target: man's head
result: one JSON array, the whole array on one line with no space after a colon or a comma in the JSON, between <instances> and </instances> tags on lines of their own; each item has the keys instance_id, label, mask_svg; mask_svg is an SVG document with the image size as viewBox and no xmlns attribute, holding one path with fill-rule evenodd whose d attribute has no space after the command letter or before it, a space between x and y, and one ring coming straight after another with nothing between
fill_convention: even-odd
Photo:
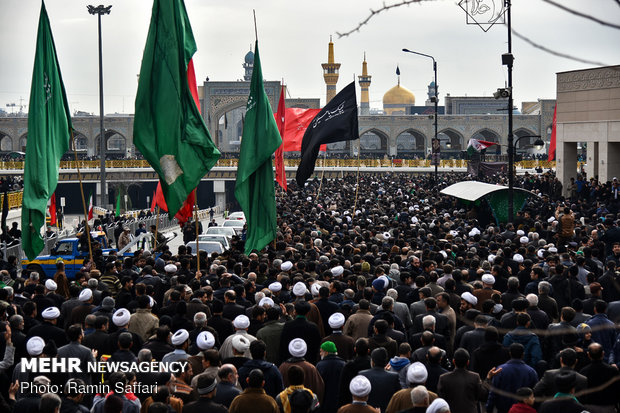
<instances>
[{"instance_id":1,"label":"man's head","mask_svg":"<svg viewBox=\"0 0 620 413\"><path fill-rule=\"evenodd\" d=\"M263 372L259 369L253 369L249 374L246 380L250 388L260 388L264 387L265 381Z\"/></svg>"},{"instance_id":2,"label":"man's head","mask_svg":"<svg viewBox=\"0 0 620 413\"><path fill-rule=\"evenodd\" d=\"M238 378L238 373L236 367L232 364L225 364L221 366L218 372L218 376L221 381L229 383L236 385Z\"/></svg>"},{"instance_id":3,"label":"man's head","mask_svg":"<svg viewBox=\"0 0 620 413\"><path fill-rule=\"evenodd\" d=\"M460 348L454 352L453 361L454 365L458 368L464 369L465 368L469 365L470 356L468 351L466 349Z\"/></svg>"},{"instance_id":4,"label":"man's head","mask_svg":"<svg viewBox=\"0 0 620 413\"><path fill-rule=\"evenodd\" d=\"M383 369L387 364L388 362L388 354L385 348L381 347L378 347L371 352L371 363L373 367L379 367Z\"/></svg>"},{"instance_id":5,"label":"man's head","mask_svg":"<svg viewBox=\"0 0 620 413\"><path fill-rule=\"evenodd\" d=\"M429 394L427 389L422 385L418 385L411 390L411 399L414 407L427 407L429 404Z\"/></svg>"}]
</instances>

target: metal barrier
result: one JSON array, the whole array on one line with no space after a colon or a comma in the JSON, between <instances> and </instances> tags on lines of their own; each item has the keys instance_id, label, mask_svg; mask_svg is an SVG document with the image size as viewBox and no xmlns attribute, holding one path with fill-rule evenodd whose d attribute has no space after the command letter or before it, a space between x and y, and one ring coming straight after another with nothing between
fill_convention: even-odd
<instances>
[{"instance_id":1,"label":"metal barrier","mask_svg":"<svg viewBox=\"0 0 620 413\"><path fill-rule=\"evenodd\" d=\"M397 158L393 159L387 158L363 159L352 158L340 159L335 158L323 159L317 159L317 167L357 167L358 163L363 167L431 167L429 159L405 159ZM145 168L150 169L151 167L146 160L108 160L106 163L106 168ZM98 170L100 167L100 161L96 160L82 161L60 161L60 169L76 169L77 164L82 169L93 169ZM525 160L514 163L520 168L532 169L537 167L541 167L545 169L555 168L555 161ZM457 159L442 159L439 167L459 167L463 168L467 167L467 160ZM0 163L0 170L23 170L24 166L24 161L6 161ZM220 158L214 167L238 167L238 159L234 158ZM301 159L284 159L285 166L291 167L295 167L299 165Z\"/></svg>"}]
</instances>

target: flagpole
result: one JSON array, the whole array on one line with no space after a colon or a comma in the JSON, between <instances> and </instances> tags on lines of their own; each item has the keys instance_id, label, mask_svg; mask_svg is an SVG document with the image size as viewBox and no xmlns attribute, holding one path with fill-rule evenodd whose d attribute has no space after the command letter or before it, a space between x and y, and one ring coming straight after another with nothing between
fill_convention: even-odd
<instances>
[{"instance_id":1,"label":"flagpole","mask_svg":"<svg viewBox=\"0 0 620 413\"><path fill-rule=\"evenodd\" d=\"M195 189L194 204L195 228L196 238L196 242L197 264L197 271L200 272L200 256L199 251L200 253L199 244L199 224L198 215L197 194L197 188Z\"/></svg>"},{"instance_id":2,"label":"flagpole","mask_svg":"<svg viewBox=\"0 0 620 413\"><path fill-rule=\"evenodd\" d=\"M256 41L258 41L257 29L256 16L255 9L253 9L254 24L255 32Z\"/></svg>"},{"instance_id":3,"label":"flagpole","mask_svg":"<svg viewBox=\"0 0 620 413\"><path fill-rule=\"evenodd\" d=\"M88 213L85 202L84 193L81 174L79 164L76 147L76 143L74 137L74 132L71 128L70 138L73 145L74 157L75 157L76 167L79 182L81 197L85 220L85 224L84 231L85 231L88 243L89 253L90 262L93 262L92 246L91 243L90 230L88 222Z\"/></svg>"},{"instance_id":4,"label":"flagpole","mask_svg":"<svg viewBox=\"0 0 620 413\"><path fill-rule=\"evenodd\" d=\"M160 208L158 204L157 206L156 222L155 235L153 245L153 251L155 251L157 247L157 243L158 229L160 217Z\"/></svg>"},{"instance_id":5,"label":"flagpole","mask_svg":"<svg viewBox=\"0 0 620 413\"><path fill-rule=\"evenodd\" d=\"M355 216L355 213L358 199L359 183L360 162L361 148L361 142L359 142L357 163L358 163L357 169L356 190L355 196L354 207L352 212L352 216Z\"/></svg>"},{"instance_id":6,"label":"flagpole","mask_svg":"<svg viewBox=\"0 0 620 413\"><path fill-rule=\"evenodd\" d=\"M317 193L316 200L318 203L321 190L322 184L323 179L325 170L325 162L327 153L327 149L324 154L324 157L322 161L322 168L323 168L320 180L320 184Z\"/></svg>"}]
</instances>

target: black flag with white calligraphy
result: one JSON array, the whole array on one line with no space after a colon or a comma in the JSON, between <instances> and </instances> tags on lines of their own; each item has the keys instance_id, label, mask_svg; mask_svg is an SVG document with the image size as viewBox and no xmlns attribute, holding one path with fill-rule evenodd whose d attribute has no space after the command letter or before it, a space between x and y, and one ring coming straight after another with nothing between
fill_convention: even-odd
<instances>
[{"instance_id":1,"label":"black flag with white calligraphy","mask_svg":"<svg viewBox=\"0 0 620 413\"><path fill-rule=\"evenodd\" d=\"M309 125L303 137L301 148L301 161L297 170L296 179L299 186L303 187L304 183L313 173L320 146L324 144L350 140L355 140L359 138L357 109L355 83L352 82L338 93L316 116Z\"/></svg>"}]
</instances>

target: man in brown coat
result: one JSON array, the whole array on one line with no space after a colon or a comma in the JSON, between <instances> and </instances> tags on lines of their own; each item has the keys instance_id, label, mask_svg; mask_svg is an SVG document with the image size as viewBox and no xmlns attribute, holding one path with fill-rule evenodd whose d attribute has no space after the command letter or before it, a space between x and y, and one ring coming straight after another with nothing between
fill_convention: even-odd
<instances>
[{"instance_id":1,"label":"man in brown coat","mask_svg":"<svg viewBox=\"0 0 620 413\"><path fill-rule=\"evenodd\" d=\"M368 327L373 317L369 310L370 304L368 300L362 299L359 303L359 308L355 314L351 315L345 323L343 333L351 337L354 342L359 338L368 336Z\"/></svg>"},{"instance_id":2,"label":"man in brown coat","mask_svg":"<svg viewBox=\"0 0 620 413\"><path fill-rule=\"evenodd\" d=\"M262 413L278 413L279 409L277 403L273 398L266 394L263 388L265 383L263 372L259 369L254 369L249 374L246 380L249 386L239 395L233 400L229 408L229 413L243 413L247 412Z\"/></svg>"},{"instance_id":3,"label":"man in brown coat","mask_svg":"<svg viewBox=\"0 0 620 413\"><path fill-rule=\"evenodd\" d=\"M291 386L289 379L289 370L294 366L300 367L304 373L304 378L303 385L312 391L318 398L319 402L322 402L324 393L324 383L322 378L315 366L304 359L307 350L307 346L304 340L299 338L296 338L290 342L288 348L290 353L293 357L288 359L280 365L279 370L283 378L284 386L287 387Z\"/></svg>"},{"instance_id":4,"label":"man in brown coat","mask_svg":"<svg viewBox=\"0 0 620 413\"><path fill-rule=\"evenodd\" d=\"M477 303L475 306L476 310L482 311L482 303L487 300L491 298L493 294L501 294L498 290L494 290L493 286L495 283L495 277L491 274L486 273L482 275L481 279L483 284L483 288L481 289L474 290L473 294L477 299Z\"/></svg>"}]
</instances>

